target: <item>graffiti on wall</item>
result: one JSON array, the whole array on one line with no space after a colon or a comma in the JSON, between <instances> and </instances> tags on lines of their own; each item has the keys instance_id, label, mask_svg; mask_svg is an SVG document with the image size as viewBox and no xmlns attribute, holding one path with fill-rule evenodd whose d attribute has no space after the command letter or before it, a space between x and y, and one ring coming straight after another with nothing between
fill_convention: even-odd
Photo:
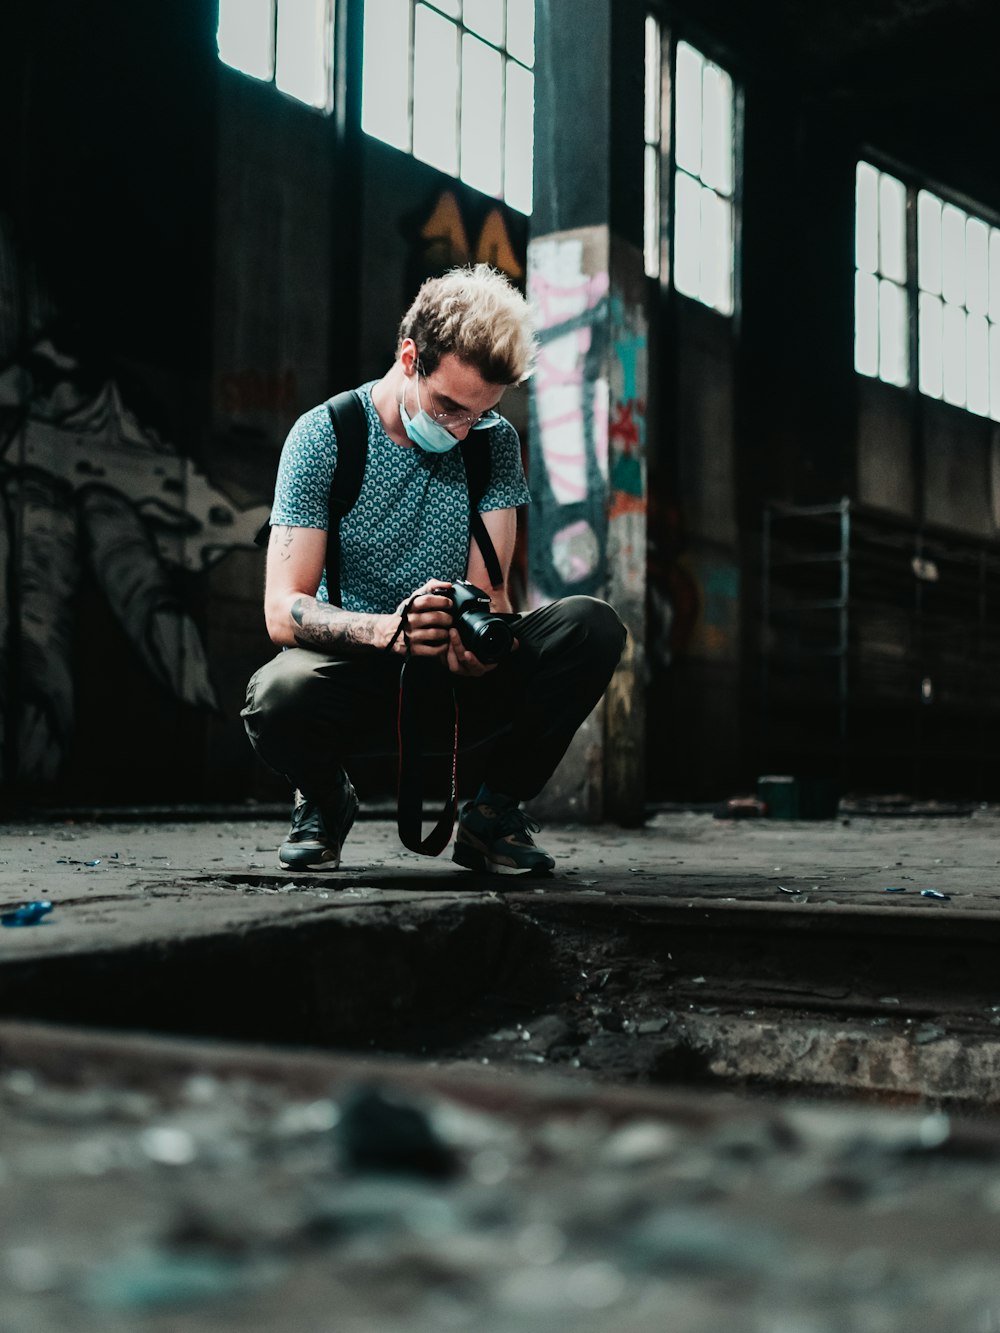
<instances>
[{"instance_id":1,"label":"graffiti on wall","mask_svg":"<svg viewBox=\"0 0 1000 1333\"><path fill-rule=\"evenodd\" d=\"M610 398L608 484L608 532L609 592L628 622L636 626L642 622L646 583L647 549L647 415L645 389L648 373L646 361L648 345L646 312L641 300L627 301L615 292L611 298L612 353L609 364Z\"/></svg>"},{"instance_id":2,"label":"graffiti on wall","mask_svg":"<svg viewBox=\"0 0 1000 1333\"><path fill-rule=\"evenodd\" d=\"M476 222L472 219L467 223L455 191L445 190L439 194L414 228L406 228L418 252L419 261L427 276L438 273L451 266L481 262L488 263L504 272L516 282L524 277L524 266L515 250L504 214L498 206L491 207L476 231ZM470 235L476 235L475 243L470 242Z\"/></svg>"},{"instance_id":3,"label":"graffiti on wall","mask_svg":"<svg viewBox=\"0 0 1000 1333\"><path fill-rule=\"evenodd\" d=\"M534 600L598 591L606 580L609 540L615 544L616 575L626 578L625 592L641 596L645 564L645 461L646 443L645 362L647 343L644 312L640 302L629 303L611 289L607 269L596 263L583 235L571 234L533 241L530 257L529 291L539 317L540 352L532 386L531 417L532 552L529 572Z\"/></svg>"},{"instance_id":4,"label":"graffiti on wall","mask_svg":"<svg viewBox=\"0 0 1000 1333\"><path fill-rule=\"evenodd\" d=\"M177 592L177 572L203 572L238 546L249 548L268 508L240 510L186 457L128 409L113 379L92 386L76 359L42 338L27 356L0 368L0 731L0 778L43 786L55 780L72 740L75 708L74 639L87 628L77 622L82 579L94 580L133 651L132 663L108 662L108 671L121 676L123 690L137 666L175 699L196 708L216 708L217 698L200 632Z\"/></svg>"}]
</instances>

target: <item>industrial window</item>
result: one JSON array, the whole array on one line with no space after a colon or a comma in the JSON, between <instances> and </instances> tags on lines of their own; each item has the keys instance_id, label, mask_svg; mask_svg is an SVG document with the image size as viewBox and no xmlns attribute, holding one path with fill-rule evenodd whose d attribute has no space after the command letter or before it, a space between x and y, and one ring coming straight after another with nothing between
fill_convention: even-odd
<instances>
[{"instance_id":1,"label":"industrial window","mask_svg":"<svg viewBox=\"0 0 1000 1333\"><path fill-rule=\"evenodd\" d=\"M662 129L661 98L662 66L662 44L660 24L653 15L647 15L645 22L645 51L644 74L645 83L644 110L644 265L647 276L658 277L660 269L660 210L661 176L660 172Z\"/></svg>"},{"instance_id":2,"label":"industrial window","mask_svg":"<svg viewBox=\"0 0 1000 1333\"><path fill-rule=\"evenodd\" d=\"M917 246L919 385L921 393L1000 421L1000 230L926 190L917 193Z\"/></svg>"},{"instance_id":3,"label":"industrial window","mask_svg":"<svg viewBox=\"0 0 1000 1333\"><path fill-rule=\"evenodd\" d=\"M272 81L282 91L316 108L329 109L331 97L332 34L330 0L219 0L218 51L223 61L244 73L265 81Z\"/></svg>"},{"instance_id":4,"label":"industrial window","mask_svg":"<svg viewBox=\"0 0 1000 1333\"><path fill-rule=\"evenodd\" d=\"M663 153L669 146L673 159L673 220L672 243L673 284L677 291L727 315L733 314L736 259L736 101L732 77L687 42L677 41L672 88L672 105L663 105L663 45L660 25L654 16L647 15L645 31L644 208L644 264L647 275L661 276L662 185L660 172ZM667 125L672 126L672 145L665 144Z\"/></svg>"},{"instance_id":5,"label":"industrial window","mask_svg":"<svg viewBox=\"0 0 1000 1333\"><path fill-rule=\"evenodd\" d=\"M855 370L895 385L905 386L910 382L909 355L906 231L906 187L896 178L864 162L858 162L856 177L855 253Z\"/></svg>"},{"instance_id":6,"label":"industrial window","mask_svg":"<svg viewBox=\"0 0 1000 1333\"><path fill-rule=\"evenodd\" d=\"M365 132L528 214L532 207L534 80L534 0L366 0L361 124Z\"/></svg>"},{"instance_id":7,"label":"industrial window","mask_svg":"<svg viewBox=\"0 0 1000 1333\"><path fill-rule=\"evenodd\" d=\"M914 313L916 318L917 384L921 393L994 420L1000 420L1000 229L931 191L908 184L866 162L858 162L856 188L855 363L857 371L903 387L911 383L909 351ZM916 211L915 256L909 256L907 241L907 209Z\"/></svg>"},{"instance_id":8,"label":"industrial window","mask_svg":"<svg viewBox=\"0 0 1000 1333\"><path fill-rule=\"evenodd\" d=\"M684 41L677 42L674 85L674 167L673 283L676 290L730 316L734 312L735 230L734 222L735 146L734 90L731 76Z\"/></svg>"}]
</instances>

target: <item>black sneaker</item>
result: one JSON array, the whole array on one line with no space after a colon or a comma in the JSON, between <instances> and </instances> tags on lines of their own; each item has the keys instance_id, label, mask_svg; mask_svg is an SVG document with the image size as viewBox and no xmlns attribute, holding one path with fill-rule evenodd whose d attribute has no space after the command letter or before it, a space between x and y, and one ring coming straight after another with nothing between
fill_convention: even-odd
<instances>
[{"instance_id":1,"label":"black sneaker","mask_svg":"<svg viewBox=\"0 0 1000 1333\"><path fill-rule=\"evenodd\" d=\"M514 804L500 810L485 804L469 802L462 809L453 850L453 861L469 869L494 873L526 872L536 874L550 874L556 863L552 856L534 844L530 833L539 831L539 825Z\"/></svg>"},{"instance_id":2,"label":"black sneaker","mask_svg":"<svg viewBox=\"0 0 1000 1333\"><path fill-rule=\"evenodd\" d=\"M339 869L341 850L359 809L359 801L346 773L342 771L331 794L324 799L313 799L296 790L290 830L278 853L280 863L287 869Z\"/></svg>"}]
</instances>

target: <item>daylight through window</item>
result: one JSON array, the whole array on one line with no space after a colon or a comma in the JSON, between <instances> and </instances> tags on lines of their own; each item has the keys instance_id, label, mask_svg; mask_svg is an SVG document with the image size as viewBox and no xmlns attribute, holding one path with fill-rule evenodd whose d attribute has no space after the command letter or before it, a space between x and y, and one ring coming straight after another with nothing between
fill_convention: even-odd
<instances>
[{"instance_id":1,"label":"daylight through window","mask_svg":"<svg viewBox=\"0 0 1000 1333\"><path fill-rule=\"evenodd\" d=\"M856 174L855 269L855 367L859 372L899 386L909 384L909 354L906 240L906 189L902 182L864 162L859 162Z\"/></svg>"},{"instance_id":2,"label":"daylight through window","mask_svg":"<svg viewBox=\"0 0 1000 1333\"><path fill-rule=\"evenodd\" d=\"M219 56L226 63L244 73L265 81L272 81L285 93L316 108L329 109L331 96L332 36L330 0L219 0L219 18L217 36Z\"/></svg>"},{"instance_id":3,"label":"daylight through window","mask_svg":"<svg viewBox=\"0 0 1000 1333\"><path fill-rule=\"evenodd\" d=\"M366 0L361 127L367 132L527 214L532 209L534 81L534 0Z\"/></svg>"},{"instance_id":4,"label":"daylight through window","mask_svg":"<svg viewBox=\"0 0 1000 1333\"><path fill-rule=\"evenodd\" d=\"M858 162L856 182L855 368L860 372L900 386L910 385L909 348L913 315L916 319L917 385L922 394L1000 421L1000 229L931 191L911 186L865 162ZM916 211L915 254L911 263L907 251L907 200Z\"/></svg>"},{"instance_id":5,"label":"daylight through window","mask_svg":"<svg viewBox=\"0 0 1000 1333\"><path fill-rule=\"evenodd\" d=\"M676 290L729 316L734 310L735 228L735 131L733 82L728 74L683 40L677 44L675 81L673 282Z\"/></svg>"},{"instance_id":6,"label":"daylight through window","mask_svg":"<svg viewBox=\"0 0 1000 1333\"><path fill-rule=\"evenodd\" d=\"M648 14L645 21L644 104L644 265L647 276L658 277L660 269L660 171L662 122L661 111L661 93L662 61L660 24L654 16Z\"/></svg>"},{"instance_id":7,"label":"daylight through window","mask_svg":"<svg viewBox=\"0 0 1000 1333\"><path fill-rule=\"evenodd\" d=\"M917 234L919 385L921 393L1000 421L1000 230L928 191L920 190L917 196Z\"/></svg>"}]
</instances>

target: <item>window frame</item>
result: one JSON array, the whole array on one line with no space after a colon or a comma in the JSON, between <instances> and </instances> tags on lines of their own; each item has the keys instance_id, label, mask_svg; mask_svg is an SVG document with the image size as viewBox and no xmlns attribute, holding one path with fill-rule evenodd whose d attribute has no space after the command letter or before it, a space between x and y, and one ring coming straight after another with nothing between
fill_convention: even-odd
<instances>
[{"instance_id":1,"label":"window frame","mask_svg":"<svg viewBox=\"0 0 1000 1333\"><path fill-rule=\"evenodd\" d=\"M269 50L270 64L270 75L259 75L232 64L224 57L217 41L217 55L219 62L236 73L263 86L269 86L282 96L311 112L327 117L332 115L335 109L335 93L337 73L336 33L338 0L320 0L323 7L323 36L322 50L325 99L322 104L307 100L279 85L277 81L278 61L279 10L283 0L270 0ZM220 16L222 0L220 0L219 8Z\"/></svg>"},{"instance_id":2,"label":"window frame","mask_svg":"<svg viewBox=\"0 0 1000 1333\"><path fill-rule=\"evenodd\" d=\"M365 71L361 71L361 130L367 136L396 149L460 182L465 186L529 218L534 205L532 178L528 181L529 206L526 210L514 191L514 197L507 196L511 180L508 161L508 96L510 67L515 66L531 79L531 161L533 169L535 116L535 33L532 42L532 63L528 65L508 49L508 0L503 0L504 33L501 43L486 37L466 24L464 2L459 3L460 17L447 13L444 0L403 0L407 7L406 63L407 67L406 132L402 139L390 140L374 132L365 125ZM457 54L454 138L455 172L415 151L415 109L417 78L416 32L419 7L425 7L455 28ZM466 37L481 43L500 56L500 77L501 109L499 133L499 188L494 194L463 175L463 83L465 60L464 53ZM367 25L368 5L366 0L364 7L364 18Z\"/></svg>"},{"instance_id":3,"label":"window frame","mask_svg":"<svg viewBox=\"0 0 1000 1333\"><path fill-rule=\"evenodd\" d=\"M742 311L742 230L744 90L737 62L701 33L670 27L663 21L657 9L648 8L646 14L659 25L661 69L659 100L660 124L659 189L658 209L659 247L658 273L652 275L646 267L647 277L684 300L691 302L729 322L735 331L739 328ZM729 79L732 92L731 126L732 140L732 192L727 196L678 165L676 149L677 113L676 97L678 48L682 42L693 48L706 63L719 69ZM725 310L678 288L676 284L676 180L678 171L731 205L731 309ZM649 243L644 227L644 262ZM644 150L649 144L644 125ZM644 191L644 220L648 202Z\"/></svg>"},{"instance_id":4,"label":"window frame","mask_svg":"<svg viewBox=\"0 0 1000 1333\"><path fill-rule=\"evenodd\" d=\"M920 286L919 261L918 199L922 191L932 195L944 206L953 205L965 214L966 219L984 223L988 228L1000 231L1000 213L958 189L941 184L939 180L863 143L855 154L855 180L858 165L864 162L881 172L892 175L902 183L906 193L906 253L907 343L909 359L909 377L906 385L898 385L852 366L854 374L922 400L939 403L948 409L964 413L977 420L1000 425L1000 403L991 403L984 414L968 406L968 391L963 406L950 401L943 390L936 395L921 388L920 297L925 290ZM1000 338L1000 320L994 323L987 314L988 328L996 328ZM854 307L854 335L857 336L857 311ZM961 308L968 315L967 301ZM857 251L853 268L857 272Z\"/></svg>"}]
</instances>

